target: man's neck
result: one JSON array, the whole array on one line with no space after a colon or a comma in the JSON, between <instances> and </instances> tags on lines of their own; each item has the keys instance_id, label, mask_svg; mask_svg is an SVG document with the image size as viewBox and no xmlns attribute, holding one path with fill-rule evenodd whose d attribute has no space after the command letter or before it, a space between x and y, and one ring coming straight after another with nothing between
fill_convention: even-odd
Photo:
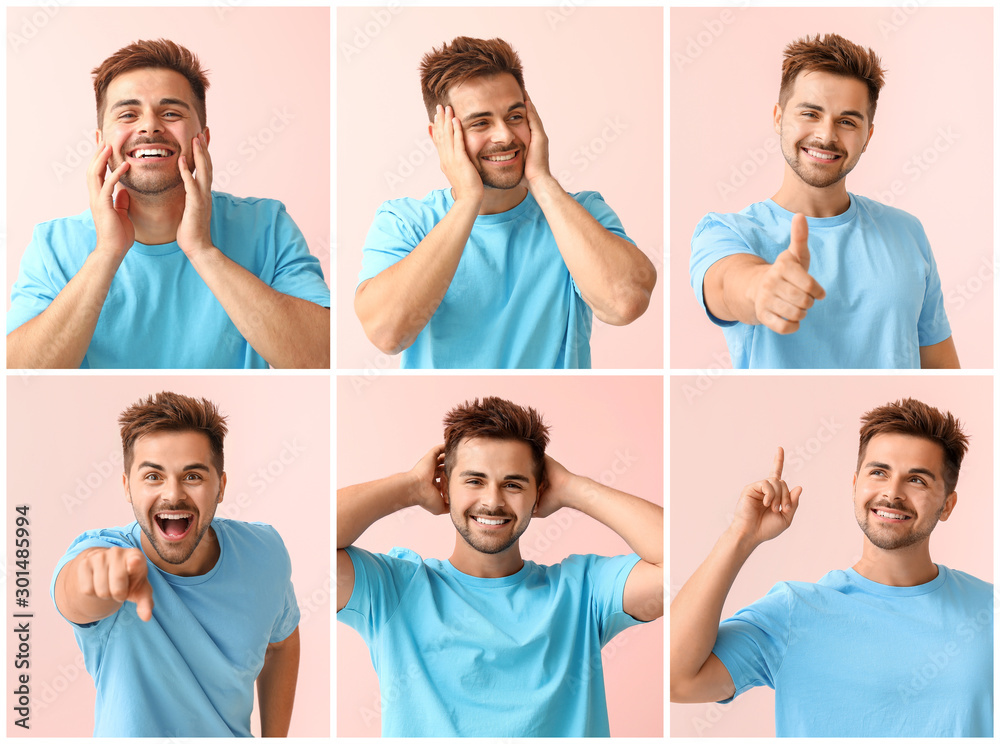
<instances>
[{"instance_id":1,"label":"man's neck","mask_svg":"<svg viewBox=\"0 0 1000 744\"><path fill-rule=\"evenodd\" d=\"M528 190L523 183L512 189L503 189L485 188L484 197L479 210L479 215L499 214L510 210L519 205L527 196Z\"/></svg>"},{"instance_id":2,"label":"man's neck","mask_svg":"<svg viewBox=\"0 0 1000 744\"><path fill-rule=\"evenodd\" d=\"M802 213L808 217L823 218L836 216L847 211L850 206L850 196L847 191L844 178L829 187L821 188L808 185L786 164L784 177L781 188L771 199L781 207L793 213Z\"/></svg>"},{"instance_id":3,"label":"man's neck","mask_svg":"<svg viewBox=\"0 0 1000 744\"><path fill-rule=\"evenodd\" d=\"M934 580L938 574L938 569L929 556L929 544L927 540L912 546L891 550L884 550L876 547L865 537L862 557L853 567L861 576L877 583L890 586L904 587L921 585Z\"/></svg>"},{"instance_id":4,"label":"man's neck","mask_svg":"<svg viewBox=\"0 0 1000 744\"><path fill-rule=\"evenodd\" d=\"M500 578L512 575L520 571L524 564L523 560L520 555L518 542L501 553L491 554L483 553L473 548L457 533L455 549L450 559L452 566L462 573L471 576L481 578Z\"/></svg>"},{"instance_id":5,"label":"man's neck","mask_svg":"<svg viewBox=\"0 0 1000 744\"><path fill-rule=\"evenodd\" d=\"M138 194L129 190L130 200L128 214L135 228L136 242L148 245L159 245L173 242L176 238L177 232L183 214L185 202L185 192L182 184L162 194L152 195Z\"/></svg>"}]
</instances>

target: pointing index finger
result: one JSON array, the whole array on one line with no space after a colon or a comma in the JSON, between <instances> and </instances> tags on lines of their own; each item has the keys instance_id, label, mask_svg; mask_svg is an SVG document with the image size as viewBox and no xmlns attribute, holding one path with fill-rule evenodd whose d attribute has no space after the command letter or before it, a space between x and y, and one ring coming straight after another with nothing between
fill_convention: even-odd
<instances>
[{"instance_id":1,"label":"pointing index finger","mask_svg":"<svg viewBox=\"0 0 1000 744\"><path fill-rule=\"evenodd\" d=\"M780 478L783 470L784 453L783 448L779 446L773 460L769 477Z\"/></svg>"}]
</instances>

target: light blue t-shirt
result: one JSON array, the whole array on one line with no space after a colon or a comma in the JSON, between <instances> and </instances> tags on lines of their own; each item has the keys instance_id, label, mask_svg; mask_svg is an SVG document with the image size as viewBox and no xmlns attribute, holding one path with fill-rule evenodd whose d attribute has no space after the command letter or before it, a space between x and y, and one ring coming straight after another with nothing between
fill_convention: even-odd
<instances>
[{"instance_id":1,"label":"light blue t-shirt","mask_svg":"<svg viewBox=\"0 0 1000 744\"><path fill-rule=\"evenodd\" d=\"M507 577L491 579L463 575L447 561L426 559L399 547L386 556L348 547L355 572L355 583L349 603L338 613L338 620L356 629L367 643L380 684L383 736L531 736L610 736L600 649L623 629L640 623L622 610L623 590L630 571L640 559L635 555L608 558L591 555L574 555L551 567L527 561L519 572Z\"/></svg>"},{"instance_id":2,"label":"light blue t-shirt","mask_svg":"<svg viewBox=\"0 0 1000 744\"><path fill-rule=\"evenodd\" d=\"M153 591L154 613L149 622L139 620L134 602L125 602L116 613L93 624L72 624L88 670L97 685L94 737L186 737L251 736L250 724L255 682L263 666L267 644L285 640L297 627L300 615L291 581L291 562L280 536L270 525L215 518L211 524L222 550L215 566L205 575L182 577L163 572L147 559L148 579ZM141 548L141 528L135 522L125 527L85 532L73 542L54 570L51 592L61 568L83 550L93 547Z\"/></svg>"},{"instance_id":3,"label":"light blue t-shirt","mask_svg":"<svg viewBox=\"0 0 1000 744\"><path fill-rule=\"evenodd\" d=\"M543 213L530 192L519 205L503 213L478 216L448 290L433 316L409 348L402 351L401 368L504 368L574 369L591 367L590 341L593 315L570 274ZM406 257L445 216L454 203L450 189L433 191L422 200L407 198L388 201L379 208L365 242L359 285ZM631 242L616 215L596 191L571 194L605 229Z\"/></svg>"},{"instance_id":4,"label":"light blue t-shirt","mask_svg":"<svg viewBox=\"0 0 1000 744\"><path fill-rule=\"evenodd\" d=\"M866 579L852 569L827 573L818 583L781 582L764 597L721 623L713 652L731 673L737 696L751 687L766 685L774 689L777 736L828 737L977 737L993 735L993 585L966 574L938 565L939 575L929 583L910 587L887 586Z\"/></svg>"},{"instance_id":5,"label":"light blue t-shirt","mask_svg":"<svg viewBox=\"0 0 1000 744\"><path fill-rule=\"evenodd\" d=\"M81 368L268 368L266 361L251 348L175 241L160 245L132 244L114 277ZM272 199L240 198L213 191L211 230L212 243L228 257L278 292L330 307L330 294L317 259L310 254L303 236L281 203ZM7 334L43 312L75 275L96 246L96 230L89 209L79 215L38 224L22 259L7 318Z\"/></svg>"},{"instance_id":6,"label":"light blue t-shirt","mask_svg":"<svg viewBox=\"0 0 1000 744\"><path fill-rule=\"evenodd\" d=\"M896 369L920 367L919 349L945 340L952 335L944 308L941 284L932 251L920 222L910 214L851 193L849 209L843 214L828 218L808 218L811 276L826 290L826 297L812 305L797 331L783 336L762 325L720 320L707 311L703 288L705 275L712 264L733 254L754 254L770 264L789 246L792 214L771 200L753 204L737 214L710 213L700 221L693 236L690 266L691 282L699 301L713 322L722 326L734 368L879 368Z\"/></svg>"}]
</instances>

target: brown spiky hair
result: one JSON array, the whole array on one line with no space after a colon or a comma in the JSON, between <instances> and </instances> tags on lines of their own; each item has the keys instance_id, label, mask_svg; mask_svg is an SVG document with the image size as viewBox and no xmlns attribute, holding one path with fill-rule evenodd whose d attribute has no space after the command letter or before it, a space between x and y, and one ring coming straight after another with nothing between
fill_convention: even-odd
<instances>
[{"instance_id":1,"label":"brown spiky hair","mask_svg":"<svg viewBox=\"0 0 1000 744\"><path fill-rule=\"evenodd\" d=\"M798 76L803 73L816 71L829 73L859 80L867 86L869 94L869 126L873 122L879 94L884 84L884 71L879 58L873 50L856 44L836 34L828 34L821 36L817 34L813 39L808 36L790 43L785 49L779 98L779 104L783 110Z\"/></svg>"},{"instance_id":2,"label":"brown spiky hair","mask_svg":"<svg viewBox=\"0 0 1000 744\"><path fill-rule=\"evenodd\" d=\"M532 452L536 486L542 482L544 471L544 457L549 438L548 434L549 428L543 421L541 415L533 408L520 406L508 400L491 396L458 405L444 417L445 474L449 476L454 465L456 451L459 443L465 439L480 438L520 441L528 444Z\"/></svg>"},{"instance_id":3,"label":"brown spiky hair","mask_svg":"<svg viewBox=\"0 0 1000 744\"><path fill-rule=\"evenodd\" d=\"M224 468L224 440L227 433L226 417L221 415L216 404L204 398L198 399L175 393L164 391L137 401L122 412L119 417L123 450L124 467L126 474L130 472L134 457L134 445L142 437L153 433L168 432L197 431L208 437L212 453L212 463L220 475Z\"/></svg>"},{"instance_id":4,"label":"brown spiky hair","mask_svg":"<svg viewBox=\"0 0 1000 744\"><path fill-rule=\"evenodd\" d=\"M486 40L462 36L455 38L449 45L446 41L440 49L436 48L423 56L420 66L422 95L429 118L432 122L437 105L450 105L449 90L474 78L491 77L506 73L514 77L522 91L524 91L523 73L520 58L508 42L498 38Z\"/></svg>"},{"instance_id":5,"label":"brown spiky hair","mask_svg":"<svg viewBox=\"0 0 1000 744\"><path fill-rule=\"evenodd\" d=\"M961 422L949 412L943 413L936 408L915 399L907 398L872 409L862 416L861 423L858 462L856 472L860 472L868 443L876 435L893 433L918 437L929 440L941 446L944 456L943 480L946 494L950 494L955 490L962 461L968 448L968 436L962 431Z\"/></svg>"},{"instance_id":6,"label":"brown spiky hair","mask_svg":"<svg viewBox=\"0 0 1000 744\"><path fill-rule=\"evenodd\" d=\"M92 70L97 107L98 128L102 128L105 109L107 104L106 95L108 86L115 77L132 70L144 68L163 68L176 71L188 80L195 98L195 106L202 129L206 124L206 91L209 85L206 73L195 54L170 40L160 39L153 41L140 40L120 49Z\"/></svg>"}]
</instances>

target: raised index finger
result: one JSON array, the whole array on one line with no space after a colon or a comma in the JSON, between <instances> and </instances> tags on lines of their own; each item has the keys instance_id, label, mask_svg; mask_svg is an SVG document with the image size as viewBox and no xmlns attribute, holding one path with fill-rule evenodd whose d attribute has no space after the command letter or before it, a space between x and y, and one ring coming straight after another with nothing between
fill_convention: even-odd
<instances>
[{"instance_id":1,"label":"raised index finger","mask_svg":"<svg viewBox=\"0 0 1000 744\"><path fill-rule=\"evenodd\" d=\"M779 446L773 460L771 470L768 477L780 478L782 473L784 457L784 453L783 448Z\"/></svg>"}]
</instances>

